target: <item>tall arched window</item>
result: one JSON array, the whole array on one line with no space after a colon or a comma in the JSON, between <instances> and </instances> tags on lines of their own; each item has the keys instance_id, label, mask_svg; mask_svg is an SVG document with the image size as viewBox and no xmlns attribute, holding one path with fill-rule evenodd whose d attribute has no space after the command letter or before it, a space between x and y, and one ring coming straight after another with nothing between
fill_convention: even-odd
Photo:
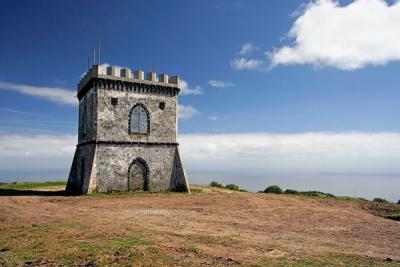
<instances>
[{"instance_id":1,"label":"tall arched window","mask_svg":"<svg viewBox=\"0 0 400 267\"><path fill-rule=\"evenodd\" d=\"M149 114L146 108L141 104L137 104L132 108L130 116L130 122L129 129L130 133L148 134L149 132Z\"/></svg>"}]
</instances>

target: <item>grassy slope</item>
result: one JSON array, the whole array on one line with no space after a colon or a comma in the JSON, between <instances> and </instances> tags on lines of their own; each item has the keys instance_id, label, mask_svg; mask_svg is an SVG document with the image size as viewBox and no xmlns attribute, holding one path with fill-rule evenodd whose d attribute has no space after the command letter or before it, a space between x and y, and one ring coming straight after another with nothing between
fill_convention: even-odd
<instances>
[{"instance_id":1,"label":"grassy slope","mask_svg":"<svg viewBox=\"0 0 400 267\"><path fill-rule=\"evenodd\" d=\"M127 235L98 231L81 231L91 226L83 219L38 225L26 226L18 228L10 228L0 225L0 266L10 266L27 264L38 265L61 265L66 266L75 265L106 266L110 265L123 266L154 266L158 265L167 266L179 265L179 263L157 246L156 237L159 233L143 232L132 232ZM285 257L258 259L250 266L291 266L295 267L306 266L396 266L400 262L379 261L366 257L341 254L328 254L322 257L301 259L296 261L289 260ZM49 188L57 186L65 186L65 182L47 182L43 183L22 183L1 185L0 189L15 189L20 190ZM228 237L222 239L209 236L197 236L193 237L197 244L233 246L240 246L241 241ZM192 191L196 194L206 194L210 192L228 189L217 189L204 186L193 186ZM189 256L203 253L197 245L189 245L184 252ZM235 264L235 261L228 264ZM112 197L106 195L102 197Z\"/></svg>"}]
</instances>

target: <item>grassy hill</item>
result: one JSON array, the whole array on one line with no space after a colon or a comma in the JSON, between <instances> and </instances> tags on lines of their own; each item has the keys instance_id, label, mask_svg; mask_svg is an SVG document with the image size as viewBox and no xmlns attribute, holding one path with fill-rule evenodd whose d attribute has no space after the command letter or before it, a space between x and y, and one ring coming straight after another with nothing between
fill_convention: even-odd
<instances>
[{"instance_id":1,"label":"grassy hill","mask_svg":"<svg viewBox=\"0 0 400 267\"><path fill-rule=\"evenodd\" d=\"M127 266L201 266L208 265L217 266L234 265L257 266L400 266L400 222L383 218L380 213L385 209L392 210L400 205L315 196L254 193L235 191L221 188L193 185L193 194L173 193L144 194L140 193L116 194L97 194L88 196L66 197L59 193L66 184L42 184L0 185L0 266L77 266L102 266L106 265ZM30 193L37 190L46 190L34 195ZM54 189L53 194L42 193Z\"/></svg>"}]
</instances>

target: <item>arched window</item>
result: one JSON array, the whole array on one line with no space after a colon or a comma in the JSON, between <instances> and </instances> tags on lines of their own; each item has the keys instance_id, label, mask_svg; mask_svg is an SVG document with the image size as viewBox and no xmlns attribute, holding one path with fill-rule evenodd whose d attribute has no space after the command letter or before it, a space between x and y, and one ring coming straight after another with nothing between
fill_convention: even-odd
<instances>
[{"instance_id":1,"label":"arched window","mask_svg":"<svg viewBox=\"0 0 400 267\"><path fill-rule=\"evenodd\" d=\"M149 114L146 108L141 104L137 104L132 108L130 116L130 120L129 129L130 133L148 134L149 132Z\"/></svg>"}]
</instances>

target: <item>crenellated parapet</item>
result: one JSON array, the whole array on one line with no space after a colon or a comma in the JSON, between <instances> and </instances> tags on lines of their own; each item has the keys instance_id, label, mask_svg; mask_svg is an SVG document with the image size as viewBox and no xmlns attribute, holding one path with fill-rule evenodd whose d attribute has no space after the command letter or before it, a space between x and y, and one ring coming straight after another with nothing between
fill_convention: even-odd
<instances>
[{"instance_id":1,"label":"crenellated parapet","mask_svg":"<svg viewBox=\"0 0 400 267\"><path fill-rule=\"evenodd\" d=\"M145 74L143 70L137 70L133 72L128 68L122 68L114 66L94 65L87 71L79 83L77 91L78 99L82 98L90 88L95 87L102 89L132 91L139 93L169 95L174 96L179 93L179 82L180 80L178 76L174 76L170 77L166 74L159 74L159 78L155 72L149 72Z\"/></svg>"}]
</instances>

